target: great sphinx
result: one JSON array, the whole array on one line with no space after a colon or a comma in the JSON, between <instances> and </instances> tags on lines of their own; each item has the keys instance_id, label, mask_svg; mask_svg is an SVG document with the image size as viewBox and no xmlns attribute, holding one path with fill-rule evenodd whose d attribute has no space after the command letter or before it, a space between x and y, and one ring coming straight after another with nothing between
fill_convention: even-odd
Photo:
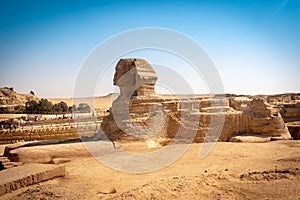
<instances>
[{"instance_id":1,"label":"great sphinx","mask_svg":"<svg viewBox=\"0 0 300 200\"><path fill-rule=\"evenodd\" d=\"M290 134L279 112L269 104L263 98L255 97L251 98L247 97L232 97L220 98L217 94L206 95L174 96L168 95L159 95L155 93L155 85L158 78L152 66L146 61L142 59L132 58L122 59L116 64L113 84L120 87L120 94L117 99L113 101L109 116L104 117L101 127L105 134L110 140L127 141L145 140L152 139L170 140L174 139L181 140L192 139L193 142L216 141L228 141L235 136L240 135L256 135L269 138L278 139L291 139ZM212 123L214 117L220 117L224 118L223 123L214 125L218 120ZM209 135L210 131L216 128L217 134Z\"/></svg>"}]
</instances>

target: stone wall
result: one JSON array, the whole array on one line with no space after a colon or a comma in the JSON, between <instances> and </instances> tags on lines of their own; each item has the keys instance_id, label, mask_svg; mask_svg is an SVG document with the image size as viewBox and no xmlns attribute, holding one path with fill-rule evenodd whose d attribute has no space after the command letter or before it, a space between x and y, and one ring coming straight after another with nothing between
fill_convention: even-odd
<instances>
[{"instance_id":1,"label":"stone wall","mask_svg":"<svg viewBox=\"0 0 300 200\"><path fill-rule=\"evenodd\" d=\"M0 130L0 144L13 143L19 141L47 140L61 139L68 138L77 138L81 136L91 136L99 131L101 122L99 121L95 121L93 122L80 122L76 123L56 124L49 125L31 126L26 126L19 128L11 130L6 129Z\"/></svg>"}]
</instances>

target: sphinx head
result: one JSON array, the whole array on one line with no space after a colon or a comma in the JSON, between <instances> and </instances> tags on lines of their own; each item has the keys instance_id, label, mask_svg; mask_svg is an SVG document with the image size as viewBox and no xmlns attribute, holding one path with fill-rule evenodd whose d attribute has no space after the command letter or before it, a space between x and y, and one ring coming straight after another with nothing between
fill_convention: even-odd
<instances>
[{"instance_id":1,"label":"sphinx head","mask_svg":"<svg viewBox=\"0 0 300 200\"><path fill-rule=\"evenodd\" d=\"M113 83L120 87L121 96L124 95L131 98L139 96L146 96L155 94L155 84L157 79L157 75L151 65L146 61L142 59L130 58L126 59L121 59L116 66L115 71Z\"/></svg>"}]
</instances>

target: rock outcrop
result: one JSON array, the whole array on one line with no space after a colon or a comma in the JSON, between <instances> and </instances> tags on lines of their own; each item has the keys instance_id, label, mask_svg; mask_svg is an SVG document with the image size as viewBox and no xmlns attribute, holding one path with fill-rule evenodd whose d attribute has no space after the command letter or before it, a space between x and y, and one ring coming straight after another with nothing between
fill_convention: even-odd
<instances>
[{"instance_id":1,"label":"rock outcrop","mask_svg":"<svg viewBox=\"0 0 300 200\"><path fill-rule=\"evenodd\" d=\"M285 125L280 113L268 103L265 98L257 97L253 98L243 97L225 97L221 95L203 95L175 96L157 95L154 89L157 78L156 73L149 63L141 59L122 59L117 63L114 79L114 85L119 86L121 92L119 96L112 104L109 115L104 118L101 128L109 139L122 141L131 140L153 140L160 141L164 144L169 140L174 139L183 141L188 140L196 142L213 141L228 141L233 137L239 135L262 135L260 136L281 139L291 139L290 133Z\"/></svg>"},{"instance_id":2,"label":"rock outcrop","mask_svg":"<svg viewBox=\"0 0 300 200\"><path fill-rule=\"evenodd\" d=\"M6 106L13 105L11 106L20 105L24 105L27 101L32 100L39 100L39 98L32 94L20 94L15 92L12 88L4 87L2 88L0 88L0 106Z\"/></svg>"}]
</instances>

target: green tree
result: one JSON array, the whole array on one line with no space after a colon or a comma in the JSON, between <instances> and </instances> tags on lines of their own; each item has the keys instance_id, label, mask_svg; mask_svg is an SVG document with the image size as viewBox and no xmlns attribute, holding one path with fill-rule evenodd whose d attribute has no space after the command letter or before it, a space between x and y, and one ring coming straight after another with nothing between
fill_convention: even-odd
<instances>
[{"instance_id":1,"label":"green tree","mask_svg":"<svg viewBox=\"0 0 300 200\"><path fill-rule=\"evenodd\" d=\"M48 114L52 113L53 109L53 106L52 102L48 101L48 99L45 99L43 98L39 101L38 106L38 113L43 114Z\"/></svg>"},{"instance_id":2,"label":"green tree","mask_svg":"<svg viewBox=\"0 0 300 200\"><path fill-rule=\"evenodd\" d=\"M59 104L54 104L53 107L53 112L56 113L62 113L62 110Z\"/></svg>"},{"instance_id":3,"label":"green tree","mask_svg":"<svg viewBox=\"0 0 300 200\"><path fill-rule=\"evenodd\" d=\"M68 106L65 102L61 101L62 102L53 105L53 111L56 113L65 113L69 111L69 107Z\"/></svg>"},{"instance_id":4,"label":"green tree","mask_svg":"<svg viewBox=\"0 0 300 200\"><path fill-rule=\"evenodd\" d=\"M18 114L26 113L26 107L23 105L18 105L14 107L14 113L20 113Z\"/></svg>"},{"instance_id":5,"label":"green tree","mask_svg":"<svg viewBox=\"0 0 300 200\"><path fill-rule=\"evenodd\" d=\"M59 104L63 112L68 112L68 107L67 103L66 103L62 101L59 103Z\"/></svg>"},{"instance_id":6,"label":"green tree","mask_svg":"<svg viewBox=\"0 0 300 200\"><path fill-rule=\"evenodd\" d=\"M76 105L73 104L73 105L69 107L69 112L76 112L76 108L77 110Z\"/></svg>"},{"instance_id":7,"label":"green tree","mask_svg":"<svg viewBox=\"0 0 300 200\"><path fill-rule=\"evenodd\" d=\"M37 101L33 100L30 100L25 103L25 107L26 113L30 114L34 114L38 113L39 107L39 103Z\"/></svg>"},{"instance_id":8,"label":"green tree","mask_svg":"<svg viewBox=\"0 0 300 200\"><path fill-rule=\"evenodd\" d=\"M78 106L77 110L82 113L86 112L90 112L91 110L90 106L86 103L80 103Z\"/></svg>"},{"instance_id":9,"label":"green tree","mask_svg":"<svg viewBox=\"0 0 300 200\"><path fill-rule=\"evenodd\" d=\"M37 102L38 101L33 100L27 101L25 105L25 109L26 113L31 114L42 114L61 113L65 113L69 112L69 108L67 104L66 103L62 101L59 103L53 105L52 102L47 99L42 98L42 99ZM22 109L20 106L18 109L18 112L22 111Z\"/></svg>"},{"instance_id":10,"label":"green tree","mask_svg":"<svg viewBox=\"0 0 300 200\"><path fill-rule=\"evenodd\" d=\"M0 107L0 112L1 114L5 114L10 112L8 108L6 107Z\"/></svg>"}]
</instances>

